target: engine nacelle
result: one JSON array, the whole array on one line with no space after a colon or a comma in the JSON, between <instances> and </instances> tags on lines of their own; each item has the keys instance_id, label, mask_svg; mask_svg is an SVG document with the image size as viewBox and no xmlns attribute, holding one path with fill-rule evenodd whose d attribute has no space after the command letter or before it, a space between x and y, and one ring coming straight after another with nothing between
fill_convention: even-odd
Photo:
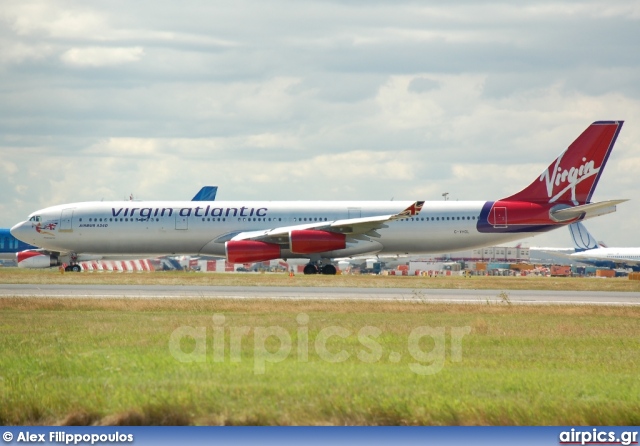
<instances>
[{"instance_id":1,"label":"engine nacelle","mask_svg":"<svg viewBox=\"0 0 640 446\"><path fill-rule=\"evenodd\" d=\"M225 249L227 260L231 263L247 263L265 261L280 258L281 254L280 246L276 244L250 240L241 240L239 241L229 241L225 243Z\"/></svg>"},{"instance_id":2,"label":"engine nacelle","mask_svg":"<svg viewBox=\"0 0 640 446\"><path fill-rule=\"evenodd\" d=\"M47 268L61 265L57 256L47 254L40 251L32 250L26 250L16 253L16 256L18 267L23 268Z\"/></svg>"},{"instance_id":3,"label":"engine nacelle","mask_svg":"<svg viewBox=\"0 0 640 446\"><path fill-rule=\"evenodd\" d=\"M325 252L343 249L346 247L346 236L343 234L318 230L294 230L290 232L290 249L292 253L303 254L308 254Z\"/></svg>"}]
</instances>

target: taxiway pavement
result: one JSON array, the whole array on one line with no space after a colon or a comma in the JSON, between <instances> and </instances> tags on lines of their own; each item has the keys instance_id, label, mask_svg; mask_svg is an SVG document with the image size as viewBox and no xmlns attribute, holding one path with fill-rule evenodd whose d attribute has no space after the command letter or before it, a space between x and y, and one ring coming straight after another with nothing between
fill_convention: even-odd
<instances>
[{"instance_id":1,"label":"taxiway pavement","mask_svg":"<svg viewBox=\"0 0 640 446\"><path fill-rule=\"evenodd\" d=\"M135 285L52 285L2 284L0 288L0 296L55 298L186 298L235 299L353 300L470 303L493 303L507 300L513 304L634 305L640 305L640 292L577 291L531 290L492 290L401 288L356 288L334 287L266 287L244 286L195 286Z\"/></svg>"}]
</instances>

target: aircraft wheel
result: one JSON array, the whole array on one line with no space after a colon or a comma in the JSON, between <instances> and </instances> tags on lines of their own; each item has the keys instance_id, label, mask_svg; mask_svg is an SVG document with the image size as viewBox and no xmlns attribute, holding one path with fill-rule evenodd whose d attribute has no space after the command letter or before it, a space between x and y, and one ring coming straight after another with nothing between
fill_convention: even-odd
<instances>
[{"instance_id":1,"label":"aircraft wheel","mask_svg":"<svg viewBox=\"0 0 640 446\"><path fill-rule=\"evenodd\" d=\"M303 272L306 275L313 274L317 274L318 272L318 271L317 267L313 264L310 263L305 266Z\"/></svg>"},{"instance_id":2,"label":"aircraft wheel","mask_svg":"<svg viewBox=\"0 0 640 446\"><path fill-rule=\"evenodd\" d=\"M70 270L74 272L81 272L81 270L82 270L80 265L75 264L70 267Z\"/></svg>"},{"instance_id":3,"label":"aircraft wheel","mask_svg":"<svg viewBox=\"0 0 640 446\"><path fill-rule=\"evenodd\" d=\"M322 274L329 275L336 275L337 271L334 265L328 264L329 265L325 265L322 269Z\"/></svg>"},{"instance_id":4,"label":"aircraft wheel","mask_svg":"<svg viewBox=\"0 0 640 446\"><path fill-rule=\"evenodd\" d=\"M67 265L65 268L65 272L71 272L72 270L70 265Z\"/></svg>"}]
</instances>

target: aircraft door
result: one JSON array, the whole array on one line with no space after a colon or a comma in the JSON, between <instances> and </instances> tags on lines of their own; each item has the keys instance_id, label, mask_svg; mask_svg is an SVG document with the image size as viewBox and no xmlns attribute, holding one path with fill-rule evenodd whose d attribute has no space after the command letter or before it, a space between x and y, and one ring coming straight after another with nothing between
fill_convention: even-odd
<instances>
[{"instance_id":1,"label":"aircraft door","mask_svg":"<svg viewBox=\"0 0 640 446\"><path fill-rule=\"evenodd\" d=\"M188 228L188 217L179 215L179 214L180 213L176 214L175 227L176 230L187 230Z\"/></svg>"},{"instance_id":2,"label":"aircraft door","mask_svg":"<svg viewBox=\"0 0 640 446\"><path fill-rule=\"evenodd\" d=\"M72 226L74 209L63 209L61 213L60 221L59 232L72 232Z\"/></svg>"},{"instance_id":3,"label":"aircraft door","mask_svg":"<svg viewBox=\"0 0 640 446\"><path fill-rule=\"evenodd\" d=\"M507 225L507 211L506 207L495 207L494 210L494 227L506 227Z\"/></svg>"}]
</instances>

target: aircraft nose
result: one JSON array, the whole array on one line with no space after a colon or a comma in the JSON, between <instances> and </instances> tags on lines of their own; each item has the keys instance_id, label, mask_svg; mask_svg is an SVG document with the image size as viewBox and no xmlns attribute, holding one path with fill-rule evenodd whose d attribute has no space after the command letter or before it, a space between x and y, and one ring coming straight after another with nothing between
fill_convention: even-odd
<instances>
[{"instance_id":1,"label":"aircraft nose","mask_svg":"<svg viewBox=\"0 0 640 446\"><path fill-rule=\"evenodd\" d=\"M31 229L27 223L29 222L23 221L13 226L10 230L11 235L17 239L28 243L29 241L27 235L30 234L28 230Z\"/></svg>"}]
</instances>

